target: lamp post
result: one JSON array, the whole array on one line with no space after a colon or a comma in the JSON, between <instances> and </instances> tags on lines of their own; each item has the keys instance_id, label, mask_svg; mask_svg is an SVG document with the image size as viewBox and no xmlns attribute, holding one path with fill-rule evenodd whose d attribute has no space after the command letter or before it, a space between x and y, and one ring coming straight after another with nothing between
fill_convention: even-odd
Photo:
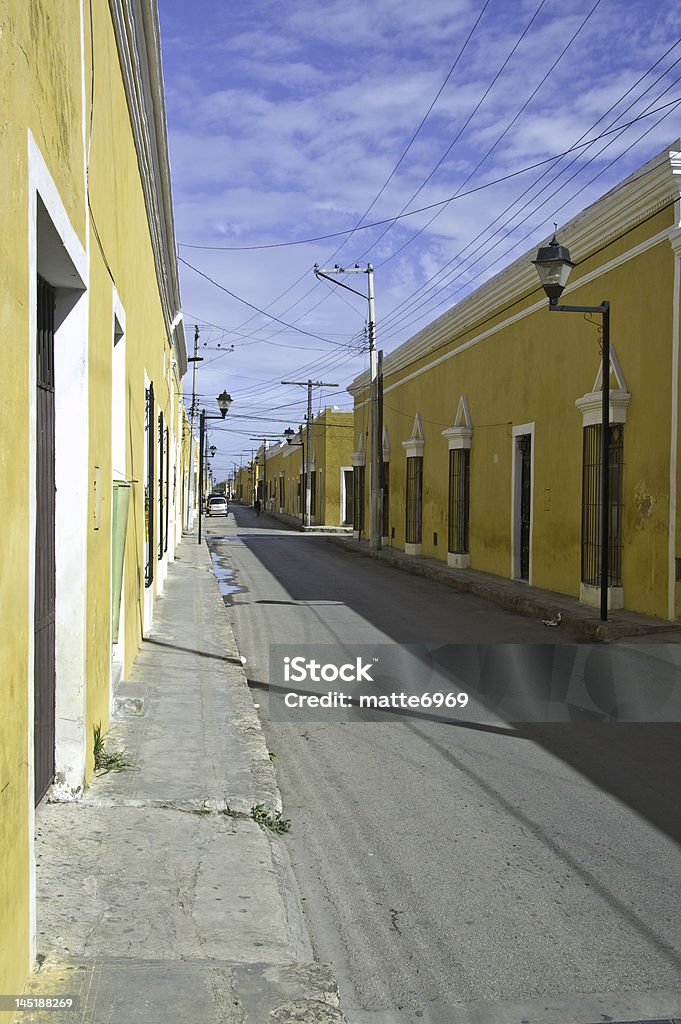
<instances>
[{"instance_id":1,"label":"lamp post","mask_svg":"<svg viewBox=\"0 0 681 1024\"><path fill-rule=\"evenodd\" d=\"M575 265L570 259L569 249L560 245L554 233L549 245L538 249L537 258L533 262L549 300L549 311L589 313L599 313L602 317L602 374L601 474L601 548L600 583L600 619L605 622L608 618L610 480L609 452L610 436L610 302L604 301L598 306L580 306L559 305L558 301L566 285L570 272Z\"/></svg>"},{"instance_id":2,"label":"lamp post","mask_svg":"<svg viewBox=\"0 0 681 1024\"><path fill-rule=\"evenodd\" d=\"M284 437L286 438L288 445L301 448L303 472L304 480L303 479L305 493L307 494L307 466L305 460L305 443L302 439L302 425L300 431L301 441L297 442L293 441L295 434L294 430L289 426L284 432ZM306 514L304 510L301 515L302 522L305 523Z\"/></svg>"},{"instance_id":3,"label":"lamp post","mask_svg":"<svg viewBox=\"0 0 681 1024\"><path fill-rule=\"evenodd\" d=\"M198 543L200 544L202 540L203 488L203 477L204 453L206 449L205 426L207 420L215 420L224 419L232 403L232 397L224 390L216 399L220 412L220 416L210 415L206 413L205 409L201 411L200 420L200 442L199 465L200 469L199 480L199 512Z\"/></svg>"}]
</instances>

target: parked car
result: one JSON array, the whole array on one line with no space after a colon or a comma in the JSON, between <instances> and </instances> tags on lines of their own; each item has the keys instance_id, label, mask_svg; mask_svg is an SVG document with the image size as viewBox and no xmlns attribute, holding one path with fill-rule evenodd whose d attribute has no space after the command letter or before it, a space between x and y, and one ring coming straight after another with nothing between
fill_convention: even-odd
<instances>
[{"instance_id":1,"label":"parked car","mask_svg":"<svg viewBox=\"0 0 681 1024\"><path fill-rule=\"evenodd\" d=\"M206 516L217 515L226 515L228 511L228 503L226 498L221 495L209 497L206 506Z\"/></svg>"}]
</instances>

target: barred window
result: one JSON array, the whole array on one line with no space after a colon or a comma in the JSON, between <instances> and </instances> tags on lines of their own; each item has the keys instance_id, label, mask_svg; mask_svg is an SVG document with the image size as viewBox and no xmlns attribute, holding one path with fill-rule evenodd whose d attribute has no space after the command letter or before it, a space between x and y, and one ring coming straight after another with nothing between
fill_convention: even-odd
<instances>
[{"instance_id":1,"label":"barred window","mask_svg":"<svg viewBox=\"0 0 681 1024\"><path fill-rule=\"evenodd\" d=\"M423 456L414 456L407 459L406 521L406 543L411 544L420 544L422 537L422 494L423 472Z\"/></svg>"},{"instance_id":2,"label":"barred window","mask_svg":"<svg viewBox=\"0 0 681 1024\"><path fill-rule=\"evenodd\" d=\"M145 389L145 433L146 455L146 475L144 495L145 509L145 588L152 585L154 577L154 491L155 477L154 460L156 445L154 405L154 392L153 383L150 383L149 388Z\"/></svg>"},{"instance_id":3,"label":"barred window","mask_svg":"<svg viewBox=\"0 0 681 1024\"><path fill-rule=\"evenodd\" d=\"M354 478L353 485L353 530L361 533L364 529L364 500L365 470L365 466L355 466L353 474Z\"/></svg>"},{"instance_id":4,"label":"barred window","mask_svg":"<svg viewBox=\"0 0 681 1024\"><path fill-rule=\"evenodd\" d=\"M583 435L582 547L581 572L582 582L596 586L601 583L601 516L602 496L601 424L584 427ZM610 427L609 448L609 516L608 586L620 586L623 539L622 534L623 505L622 492L623 470L623 424L615 424Z\"/></svg>"},{"instance_id":5,"label":"barred window","mask_svg":"<svg viewBox=\"0 0 681 1024\"><path fill-rule=\"evenodd\" d=\"M469 553L469 506L470 484L470 449L458 448L449 451L449 512L448 551L452 553Z\"/></svg>"},{"instance_id":6,"label":"barred window","mask_svg":"<svg viewBox=\"0 0 681 1024\"><path fill-rule=\"evenodd\" d=\"M382 515L382 536L387 537L389 534L389 519L390 521L389 510L390 506L389 499L389 474L390 466L389 462L383 461L383 492Z\"/></svg>"},{"instance_id":7,"label":"barred window","mask_svg":"<svg viewBox=\"0 0 681 1024\"><path fill-rule=\"evenodd\" d=\"M345 515L344 524L353 523L354 499L354 471L350 469L343 470L345 486Z\"/></svg>"}]
</instances>

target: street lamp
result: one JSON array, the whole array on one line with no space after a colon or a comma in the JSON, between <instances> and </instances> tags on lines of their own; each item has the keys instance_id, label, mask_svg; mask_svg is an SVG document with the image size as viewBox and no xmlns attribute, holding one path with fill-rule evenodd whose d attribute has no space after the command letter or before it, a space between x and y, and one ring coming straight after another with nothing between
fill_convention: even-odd
<instances>
[{"instance_id":1,"label":"street lamp","mask_svg":"<svg viewBox=\"0 0 681 1024\"><path fill-rule=\"evenodd\" d=\"M284 437L286 438L288 445L301 448L304 490L307 495L307 466L305 460L305 443L303 439L303 429L301 424L299 431L301 440L297 442L293 441L296 432L289 426L284 432ZM305 510L301 514L302 523L305 523Z\"/></svg>"},{"instance_id":2,"label":"street lamp","mask_svg":"<svg viewBox=\"0 0 681 1024\"><path fill-rule=\"evenodd\" d=\"M558 301L566 285L571 271L575 265L570 259L569 249L559 243L555 234L548 246L540 247L536 258L533 262L549 300L549 311L589 313L600 313L602 317L602 407L601 440L601 547L600 586L600 619L605 622L608 618L609 538L610 471L609 461L610 423L609 395L610 389L610 305L606 300L598 306L577 306L559 305Z\"/></svg>"},{"instance_id":3,"label":"street lamp","mask_svg":"<svg viewBox=\"0 0 681 1024\"><path fill-rule=\"evenodd\" d=\"M200 442L199 465L200 469L199 478L199 513L198 542L200 545L202 538L203 489L204 491L203 479L204 453L206 449L205 425L207 420L215 420L224 419L232 403L232 397L224 390L216 399L220 412L220 416L211 415L206 413L205 409L201 411L200 420ZM214 445L210 447L213 453L217 450Z\"/></svg>"}]
</instances>

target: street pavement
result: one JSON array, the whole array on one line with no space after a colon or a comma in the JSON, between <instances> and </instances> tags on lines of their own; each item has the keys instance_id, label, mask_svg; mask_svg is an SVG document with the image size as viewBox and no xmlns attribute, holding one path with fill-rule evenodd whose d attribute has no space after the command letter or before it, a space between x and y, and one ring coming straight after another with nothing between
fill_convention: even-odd
<instances>
[{"instance_id":1,"label":"street pavement","mask_svg":"<svg viewBox=\"0 0 681 1024\"><path fill-rule=\"evenodd\" d=\"M209 524L208 542L271 752L291 829L284 839L293 862L316 957L332 964L348 1024L594 1024L601 1021L662 1020L681 1016L680 822L678 804L681 751L679 718L653 724L586 713L568 721L504 719L504 713L459 719L406 710L369 723L300 710L283 722L278 694L270 691L269 645L370 644L478 645L493 663L498 650L522 666L529 645L555 644L555 659L589 657L602 667L604 645L581 647L582 636L562 627L549 630L538 620L512 614L479 598L357 556L326 540L284 529L268 517L237 506L226 520ZM649 646L645 652L628 648L642 686L676 686L676 653Z\"/></svg>"},{"instance_id":2,"label":"street pavement","mask_svg":"<svg viewBox=\"0 0 681 1024\"><path fill-rule=\"evenodd\" d=\"M108 749L122 751L131 769L97 776L77 803L41 803L36 813L38 971L31 978L26 995L35 998L76 996L78 1010L24 1010L15 1018L22 1024L196 1024L343 1024L336 983L328 965L315 962L286 848L279 834L255 821L254 807L273 825L280 821L281 797L206 545L189 536L184 539L156 607L153 628L143 643L130 678L118 690L118 707L107 742Z\"/></svg>"}]
</instances>

